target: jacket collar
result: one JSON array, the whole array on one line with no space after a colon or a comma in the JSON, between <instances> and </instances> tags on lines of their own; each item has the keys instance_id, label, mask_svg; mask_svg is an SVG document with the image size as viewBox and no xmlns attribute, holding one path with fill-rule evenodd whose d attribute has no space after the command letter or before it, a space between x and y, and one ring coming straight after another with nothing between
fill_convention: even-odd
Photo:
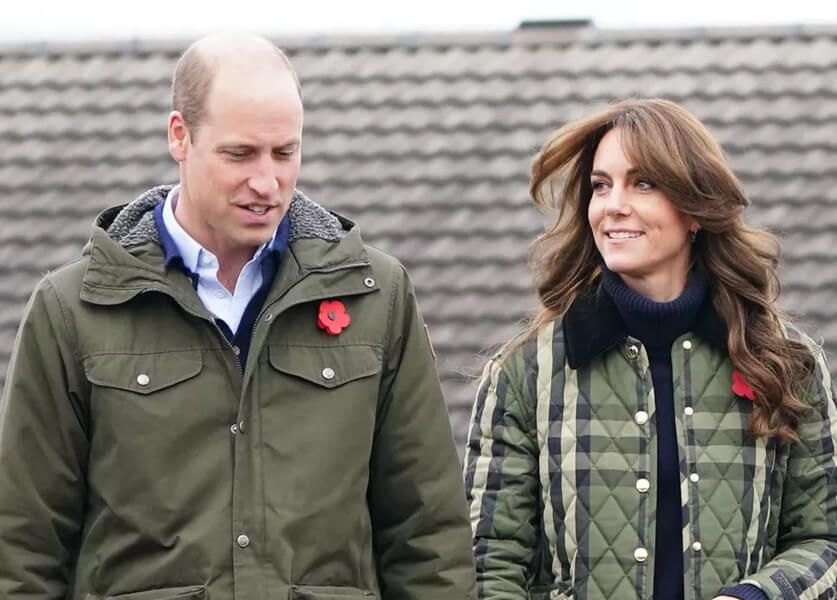
<instances>
[{"instance_id":1,"label":"jacket collar","mask_svg":"<svg viewBox=\"0 0 837 600\"><path fill-rule=\"evenodd\" d=\"M562 319L562 327L566 346L567 360L570 367L574 369L589 365L595 358L611 349L628 338L627 327L614 302L598 280L585 292L578 296ZM692 327L692 332L723 352L727 352L727 329L722 319L715 309L709 293L699 309Z\"/></svg>"},{"instance_id":2,"label":"jacket collar","mask_svg":"<svg viewBox=\"0 0 837 600\"><path fill-rule=\"evenodd\" d=\"M155 207L164 201L173 186L163 185L150 189L129 204L108 209L97 217L90 239L83 252L89 259L83 282L82 299L101 304L115 304L120 303L149 288L166 289L198 313L203 310L197 298L190 298L192 283L181 269L166 269L164 253L154 215ZM301 276L310 270L335 268L345 265L369 264L358 227L349 220L331 213L296 190L287 213L289 254L282 262L292 262L294 270Z\"/></svg>"}]
</instances>

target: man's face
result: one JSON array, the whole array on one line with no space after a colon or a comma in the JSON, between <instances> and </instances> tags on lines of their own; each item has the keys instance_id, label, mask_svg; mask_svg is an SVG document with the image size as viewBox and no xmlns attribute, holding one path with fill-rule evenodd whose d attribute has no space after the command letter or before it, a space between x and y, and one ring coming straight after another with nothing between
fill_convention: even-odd
<instances>
[{"instance_id":1,"label":"man's face","mask_svg":"<svg viewBox=\"0 0 837 600\"><path fill-rule=\"evenodd\" d=\"M185 127L178 113L172 113L168 124L171 153L180 164L181 190L175 214L181 224L193 238L223 261L226 257L252 255L253 250L270 239L289 207L301 165L302 105L294 80L289 72L277 69L255 73L223 68L215 77L207 102L206 119L192 131Z\"/></svg>"}]
</instances>

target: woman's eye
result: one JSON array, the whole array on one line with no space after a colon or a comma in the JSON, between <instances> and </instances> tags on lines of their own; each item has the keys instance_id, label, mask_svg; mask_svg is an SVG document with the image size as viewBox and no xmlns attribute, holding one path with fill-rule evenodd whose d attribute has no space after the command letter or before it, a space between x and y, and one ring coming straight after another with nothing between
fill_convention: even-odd
<instances>
[{"instance_id":1,"label":"woman's eye","mask_svg":"<svg viewBox=\"0 0 837 600\"><path fill-rule=\"evenodd\" d=\"M598 180L596 181L592 181L591 183L591 187L594 192L601 191L606 185L604 181Z\"/></svg>"},{"instance_id":2,"label":"woman's eye","mask_svg":"<svg viewBox=\"0 0 837 600\"><path fill-rule=\"evenodd\" d=\"M643 179L639 179L636 183L637 188L643 191L647 191L654 188L654 184L647 180Z\"/></svg>"}]
</instances>

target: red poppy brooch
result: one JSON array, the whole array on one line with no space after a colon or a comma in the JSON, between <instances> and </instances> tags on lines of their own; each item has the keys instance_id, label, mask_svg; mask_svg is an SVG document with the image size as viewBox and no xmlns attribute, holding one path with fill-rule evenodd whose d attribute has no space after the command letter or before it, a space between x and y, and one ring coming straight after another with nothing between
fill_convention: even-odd
<instances>
[{"instance_id":1,"label":"red poppy brooch","mask_svg":"<svg viewBox=\"0 0 837 600\"><path fill-rule=\"evenodd\" d=\"M348 327L351 321L350 317L346 312L345 306L339 301L335 300L333 301L322 301L319 308L318 321L318 326L323 329L330 335L339 335L344 328Z\"/></svg>"},{"instance_id":2,"label":"red poppy brooch","mask_svg":"<svg viewBox=\"0 0 837 600\"><path fill-rule=\"evenodd\" d=\"M749 399L751 401L755 401L755 396L753 388L745 382L740 373L735 369L732 374L733 378L732 392L738 396Z\"/></svg>"}]
</instances>

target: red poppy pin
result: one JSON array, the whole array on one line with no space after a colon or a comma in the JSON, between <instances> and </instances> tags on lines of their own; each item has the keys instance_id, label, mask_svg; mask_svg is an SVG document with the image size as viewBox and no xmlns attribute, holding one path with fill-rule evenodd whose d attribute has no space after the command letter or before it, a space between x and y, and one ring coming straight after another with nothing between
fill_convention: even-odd
<instances>
[{"instance_id":1,"label":"red poppy pin","mask_svg":"<svg viewBox=\"0 0 837 600\"><path fill-rule=\"evenodd\" d=\"M339 301L335 300L333 301L322 301L319 308L318 322L318 326L323 329L330 335L339 335L344 328L348 327L351 321L350 317L346 312L345 306Z\"/></svg>"},{"instance_id":2,"label":"red poppy pin","mask_svg":"<svg viewBox=\"0 0 837 600\"><path fill-rule=\"evenodd\" d=\"M744 380L738 371L734 370L732 375L733 379L732 391L738 396L749 399L751 401L755 401L755 396L753 388L748 384Z\"/></svg>"}]
</instances>

